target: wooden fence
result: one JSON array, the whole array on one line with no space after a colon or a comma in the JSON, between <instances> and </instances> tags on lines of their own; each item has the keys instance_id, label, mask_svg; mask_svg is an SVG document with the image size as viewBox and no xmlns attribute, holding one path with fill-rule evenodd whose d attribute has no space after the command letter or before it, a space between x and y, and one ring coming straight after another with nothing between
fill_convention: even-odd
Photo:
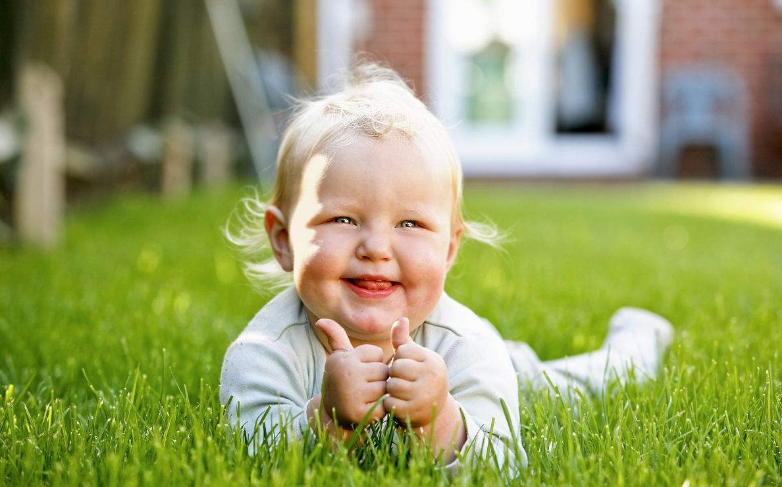
<instances>
[{"instance_id":1,"label":"wooden fence","mask_svg":"<svg viewBox=\"0 0 782 487\"><path fill-rule=\"evenodd\" d=\"M163 166L155 168L157 183L167 197L184 193L194 170L194 151L199 151L201 180L210 185L225 180L230 171L232 136L238 132L238 117L204 0L7 0L0 3L0 119L10 110L16 115L22 153L16 162L0 165L0 222L13 220L20 235L50 246L56 241L56 222L64 207L65 181L39 188L36 184L58 174L81 177L85 174L77 160L89 162L99 173L109 166L121 166L126 162L105 154L127 154L129 134L141 125L157 127L162 140L159 156ZM254 47L276 52L295 62L306 80L314 81L314 0L239 0L251 42ZM53 103L36 102L28 67L38 67L33 72L45 72L59 95L49 97ZM14 202L16 218L11 218L9 202ZM38 198L44 190L53 203ZM114 184L101 176L96 184ZM57 113L51 124L45 113Z\"/></svg>"}]
</instances>

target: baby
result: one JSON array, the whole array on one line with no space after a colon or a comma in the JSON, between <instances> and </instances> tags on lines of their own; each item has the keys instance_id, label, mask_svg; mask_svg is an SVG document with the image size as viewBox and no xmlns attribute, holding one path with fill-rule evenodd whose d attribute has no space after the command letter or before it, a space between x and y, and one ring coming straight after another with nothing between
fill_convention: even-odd
<instances>
[{"instance_id":1,"label":"baby","mask_svg":"<svg viewBox=\"0 0 782 487\"><path fill-rule=\"evenodd\" d=\"M455 466L456 453L472 444L482 451L492 442L498 455L514 455L508 446L518 425L519 383L535 388L589 388L600 391L610 373L623 380L632 364L637 378L653 377L673 334L667 321L646 311L624 308L612 318L608 339L601 351L543 364L525 344L504 341L489 323L443 293L445 278L453 264L462 238L472 238L491 243L497 234L492 227L465 221L462 215L462 175L459 160L443 125L432 115L393 71L371 65L360 67L347 87L338 93L303 104L284 135L278 155L278 170L271 199L266 205L252 198L244 202L249 215L239 233L228 236L249 253L271 248L273 260L246 264L249 277L267 282L289 274L293 283L264 306L225 354L219 393L232 421L251 435L259 422L269 431L287 421L290 431L299 437L308 429L343 438L368 414L371 421L383 420L390 412L401 425L409 425L445 462ZM524 449L508 461L526 464ZM503 411L501 400L507 405L509 419Z\"/></svg>"}]
</instances>

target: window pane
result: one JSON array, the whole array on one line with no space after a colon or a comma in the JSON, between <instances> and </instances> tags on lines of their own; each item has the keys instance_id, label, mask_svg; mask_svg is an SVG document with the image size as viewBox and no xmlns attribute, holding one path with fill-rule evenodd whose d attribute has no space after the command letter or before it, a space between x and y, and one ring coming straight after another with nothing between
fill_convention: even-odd
<instances>
[{"instance_id":1,"label":"window pane","mask_svg":"<svg viewBox=\"0 0 782 487\"><path fill-rule=\"evenodd\" d=\"M469 58L469 90L467 98L469 120L478 123L508 123L513 119L514 101L507 83L509 68L510 47L498 41L493 41L486 47Z\"/></svg>"}]
</instances>

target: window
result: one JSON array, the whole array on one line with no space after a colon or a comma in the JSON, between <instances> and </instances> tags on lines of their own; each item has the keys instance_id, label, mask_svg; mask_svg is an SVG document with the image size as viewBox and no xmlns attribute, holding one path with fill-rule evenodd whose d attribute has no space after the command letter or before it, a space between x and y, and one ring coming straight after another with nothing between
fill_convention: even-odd
<instances>
[{"instance_id":1,"label":"window","mask_svg":"<svg viewBox=\"0 0 782 487\"><path fill-rule=\"evenodd\" d=\"M514 102L510 85L509 67L510 47L495 39L487 47L469 57L469 78L467 95L468 119L475 124L508 123L513 119Z\"/></svg>"}]
</instances>

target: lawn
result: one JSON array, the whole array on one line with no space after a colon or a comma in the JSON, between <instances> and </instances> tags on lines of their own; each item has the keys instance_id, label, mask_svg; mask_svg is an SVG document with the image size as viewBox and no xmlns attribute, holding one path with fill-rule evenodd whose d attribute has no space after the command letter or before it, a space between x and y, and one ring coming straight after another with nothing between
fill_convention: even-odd
<instances>
[{"instance_id":1,"label":"lawn","mask_svg":"<svg viewBox=\"0 0 782 487\"><path fill-rule=\"evenodd\" d=\"M522 394L519 435L531 461L517 479L529 484L566 485L628 485L671 484L782 485L782 193L781 187L689 185L509 185L468 187L465 200L472 218L491 217L511 237L501 252L471 241L464 245L446 286L450 294L493 322L506 338L526 341L545 359L583 352L601 345L609 316L622 305L640 306L666 316L676 326L676 339L659 380L647 386L614 387L604 398L588 398L575 405L544 395ZM449 481L419 449L395 458L380 440L351 453L321 444L263 444L256 456L248 457L244 440L226 425L217 396L220 367L225 348L270 296L255 293L242 275L231 249L221 236L221 229L236 201L245 191L238 186L216 193L200 192L183 201L165 204L151 195L117 195L108 204L79 209L68 217L64 241L54 252L0 247L0 484L151 485L211 483L217 485L337 484L370 485L441 484ZM505 483L510 473L485 461L467 462L453 482L468 485Z\"/></svg>"}]
</instances>

